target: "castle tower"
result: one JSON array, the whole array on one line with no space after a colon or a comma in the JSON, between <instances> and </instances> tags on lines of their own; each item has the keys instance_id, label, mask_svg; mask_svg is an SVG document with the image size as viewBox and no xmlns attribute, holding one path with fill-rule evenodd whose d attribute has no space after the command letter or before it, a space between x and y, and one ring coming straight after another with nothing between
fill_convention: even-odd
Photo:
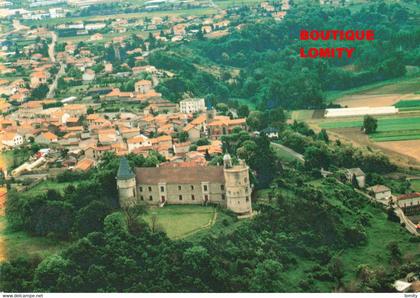
<instances>
[{"instance_id":1,"label":"castle tower","mask_svg":"<svg viewBox=\"0 0 420 298\"><path fill-rule=\"evenodd\" d=\"M131 169L126 158L122 157L120 161L119 167L116 179L117 181L117 187L119 195L119 202L121 207L129 207L135 205L137 196L136 191L136 180L135 175Z\"/></svg>"},{"instance_id":2,"label":"castle tower","mask_svg":"<svg viewBox=\"0 0 420 298\"><path fill-rule=\"evenodd\" d=\"M239 165L233 165L230 155L226 154L223 159L224 165L224 173L226 193L227 207L229 209L236 213L243 214L252 213L251 198L251 192L252 192L249 179L249 168L241 159Z\"/></svg>"}]
</instances>

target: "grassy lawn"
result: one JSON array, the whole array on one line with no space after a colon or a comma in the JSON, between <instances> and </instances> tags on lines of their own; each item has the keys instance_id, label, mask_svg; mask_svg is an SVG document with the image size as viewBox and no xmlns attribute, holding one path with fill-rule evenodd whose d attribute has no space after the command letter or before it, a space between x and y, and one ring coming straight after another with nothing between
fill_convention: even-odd
<instances>
[{"instance_id":1,"label":"grassy lawn","mask_svg":"<svg viewBox=\"0 0 420 298\"><path fill-rule=\"evenodd\" d=\"M162 228L171 239L177 239L189 236L202 229L206 229L212 226L212 221L217 209L212 207L208 207L189 205L184 206L180 205L169 205L162 208L151 208L148 213L144 217L145 221L151 225L153 216L156 215L158 226Z\"/></svg>"},{"instance_id":2,"label":"grassy lawn","mask_svg":"<svg viewBox=\"0 0 420 298\"><path fill-rule=\"evenodd\" d=\"M298 160L294 155L280 147L272 145L271 148L273 148L274 153L277 157L283 161L288 162L292 162Z\"/></svg>"},{"instance_id":3,"label":"grassy lawn","mask_svg":"<svg viewBox=\"0 0 420 298\"><path fill-rule=\"evenodd\" d=\"M420 180L413 180L409 181L411 182L411 188L415 191L420 192Z\"/></svg>"},{"instance_id":4,"label":"grassy lawn","mask_svg":"<svg viewBox=\"0 0 420 298\"><path fill-rule=\"evenodd\" d=\"M45 193L49 190L55 190L61 193L65 192L64 191L67 186L72 185L76 186L78 184L76 183L67 182L59 183L54 181L48 180L46 180L38 184L26 192L26 194L35 195L39 195Z\"/></svg>"},{"instance_id":5,"label":"grassy lawn","mask_svg":"<svg viewBox=\"0 0 420 298\"><path fill-rule=\"evenodd\" d=\"M6 216L0 216L0 261L7 259L12 259L21 256L37 256L44 257L56 253L68 246L68 242L61 242L43 237L33 237L24 232L18 232L10 231L7 227Z\"/></svg>"}]
</instances>

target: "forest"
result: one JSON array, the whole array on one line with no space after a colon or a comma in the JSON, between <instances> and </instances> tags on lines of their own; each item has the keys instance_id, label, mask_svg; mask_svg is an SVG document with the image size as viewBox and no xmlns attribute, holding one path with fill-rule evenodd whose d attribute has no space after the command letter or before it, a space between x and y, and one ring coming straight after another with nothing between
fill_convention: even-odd
<instances>
[{"instance_id":1,"label":"forest","mask_svg":"<svg viewBox=\"0 0 420 298\"><path fill-rule=\"evenodd\" d=\"M217 39L208 39L201 35L196 40L184 44L171 46L168 51L156 51L150 58L151 65L177 73L175 77L166 80L157 88L168 98L177 102L186 93L206 97L213 102L226 102L230 99L241 98L263 110L275 107L281 107L285 109L325 108L324 94L328 91L347 89L402 76L406 73L406 66L420 66L420 31L416 24L414 12L397 3L388 4L383 1L370 1L356 9L350 9L346 7L324 7L307 3L294 5L281 22L265 19L257 22L244 16L237 21L238 26L245 24L244 29L231 31L227 36ZM325 30L337 28L357 30L368 29L375 31L375 41L310 40L301 41L299 37L300 29ZM302 48L347 47L356 48L351 58L333 59L300 59L300 50Z\"/></svg>"}]
</instances>

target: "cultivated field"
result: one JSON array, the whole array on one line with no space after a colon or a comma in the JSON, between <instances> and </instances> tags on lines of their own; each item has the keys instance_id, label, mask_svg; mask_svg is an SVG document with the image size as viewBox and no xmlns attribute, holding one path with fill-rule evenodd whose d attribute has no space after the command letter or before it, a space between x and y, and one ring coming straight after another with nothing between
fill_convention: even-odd
<instances>
[{"instance_id":1,"label":"cultivated field","mask_svg":"<svg viewBox=\"0 0 420 298\"><path fill-rule=\"evenodd\" d=\"M420 117L407 117L394 116L390 117L384 117L378 118L378 125L377 132L370 135L369 136L371 140L379 142L389 141L412 140L420 139ZM326 129L362 127L363 121L362 119L354 120L347 120L342 118L340 119L335 119L330 121L322 122L319 126Z\"/></svg>"},{"instance_id":2,"label":"cultivated field","mask_svg":"<svg viewBox=\"0 0 420 298\"><path fill-rule=\"evenodd\" d=\"M387 116L375 116L378 120L378 128L376 133L370 135L369 137L360 130L363 122L363 117L346 117L323 119L314 116L315 114L299 112L292 115L292 118L300 118L308 123L314 130L318 131L322 128L327 129L332 138L337 138L348 141L357 146L368 146L382 151L388 155L394 162L403 166L419 167L420 163L420 98L419 94L420 88L420 77L414 77L392 80L358 88L347 91L329 94L328 100L349 107L373 107L394 105L401 110L399 114Z\"/></svg>"}]
</instances>

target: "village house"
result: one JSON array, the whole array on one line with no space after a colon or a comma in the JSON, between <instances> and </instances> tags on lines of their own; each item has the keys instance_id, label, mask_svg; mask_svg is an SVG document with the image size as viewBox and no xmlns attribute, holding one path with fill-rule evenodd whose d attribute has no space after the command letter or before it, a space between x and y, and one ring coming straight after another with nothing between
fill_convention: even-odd
<instances>
[{"instance_id":1,"label":"village house","mask_svg":"<svg viewBox=\"0 0 420 298\"><path fill-rule=\"evenodd\" d=\"M348 182L353 183L354 179L357 181L357 186L360 188L364 188L365 186L365 180L366 176L364 172L359 168L353 168L349 169L346 169L345 174L346 178Z\"/></svg>"},{"instance_id":2,"label":"village house","mask_svg":"<svg viewBox=\"0 0 420 298\"><path fill-rule=\"evenodd\" d=\"M1 140L3 145L4 145L8 147L13 148L17 147L23 144L24 142L24 138L20 134L13 132L4 132L4 133L0 135Z\"/></svg>"},{"instance_id":3,"label":"village house","mask_svg":"<svg viewBox=\"0 0 420 298\"><path fill-rule=\"evenodd\" d=\"M186 98L188 99L184 99L179 102L180 107L180 111L183 113L189 114L191 113L202 112L206 110L205 102L204 98Z\"/></svg>"},{"instance_id":4,"label":"village house","mask_svg":"<svg viewBox=\"0 0 420 298\"><path fill-rule=\"evenodd\" d=\"M243 130L247 130L246 119L244 118L235 119L231 119L227 116L215 116L213 121L211 121L208 125L208 134L211 139L220 139L221 136L231 134L235 128L239 128Z\"/></svg>"},{"instance_id":5,"label":"village house","mask_svg":"<svg viewBox=\"0 0 420 298\"><path fill-rule=\"evenodd\" d=\"M143 94L145 94L151 90L152 88L152 82L148 80L140 80L135 83L135 92Z\"/></svg>"},{"instance_id":6,"label":"village house","mask_svg":"<svg viewBox=\"0 0 420 298\"><path fill-rule=\"evenodd\" d=\"M387 187L383 185L377 185L367 188L368 192L377 200L388 200L392 197L391 190Z\"/></svg>"},{"instance_id":7,"label":"village house","mask_svg":"<svg viewBox=\"0 0 420 298\"><path fill-rule=\"evenodd\" d=\"M49 145L51 143L58 142L58 137L54 134L50 132L44 132L35 137L34 140L36 143L41 144Z\"/></svg>"},{"instance_id":8,"label":"village house","mask_svg":"<svg viewBox=\"0 0 420 298\"><path fill-rule=\"evenodd\" d=\"M420 193L418 192L413 192L415 193L404 194L397 197L396 201L397 205L401 208L406 216L409 216L420 215Z\"/></svg>"},{"instance_id":9,"label":"village house","mask_svg":"<svg viewBox=\"0 0 420 298\"><path fill-rule=\"evenodd\" d=\"M83 81L93 81L95 78L95 72L93 70L89 69L86 69L82 77Z\"/></svg>"},{"instance_id":10,"label":"village house","mask_svg":"<svg viewBox=\"0 0 420 298\"><path fill-rule=\"evenodd\" d=\"M49 77L48 73L44 71L39 71L32 73L30 77L30 87L32 88L36 88L40 85L42 84L46 84Z\"/></svg>"},{"instance_id":11,"label":"village house","mask_svg":"<svg viewBox=\"0 0 420 298\"><path fill-rule=\"evenodd\" d=\"M128 152L132 152L139 148L144 147L151 147L152 145L152 143L150 139L143 135L139 135L127 139Z\"/></svg>"}]
</instances>

